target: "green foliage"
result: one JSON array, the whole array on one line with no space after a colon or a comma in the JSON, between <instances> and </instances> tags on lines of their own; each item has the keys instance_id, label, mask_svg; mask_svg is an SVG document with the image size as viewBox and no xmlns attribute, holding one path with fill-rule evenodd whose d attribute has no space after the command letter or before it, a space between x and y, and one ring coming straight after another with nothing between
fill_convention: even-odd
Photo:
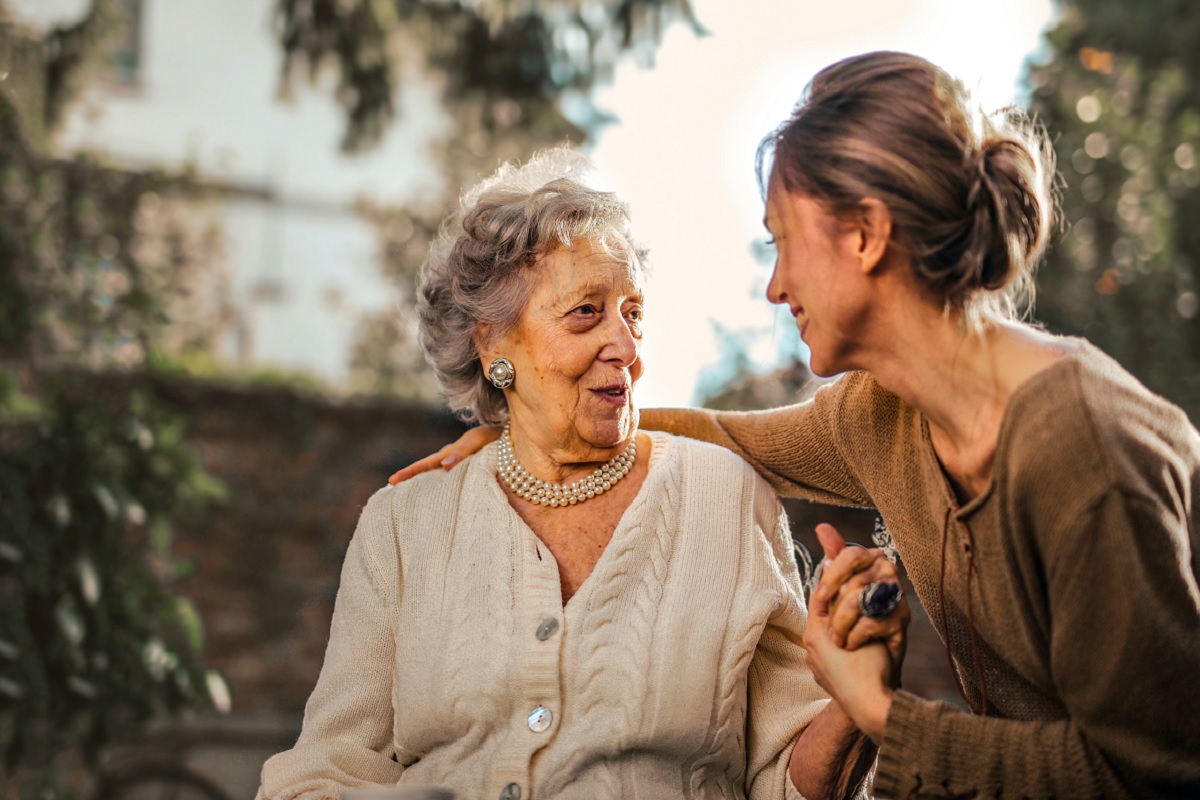
<instances>
[{"instance_id":1,"label":"green foliage","mask_svg":"<svg viewBox=\"0 0 1200 800\"><path fill-rule=\"evenodd\" d=\"M1195 222L1200 212L1200 77L1200 6L1185 0L1152 0L1134 5L1113 0L1060 0L1062 20L1047 36L1053 58L1029 69L1033 108L1055 137L1055 147L1065 184L1062 191L1064 227L1039 275L1037 317L1053 330L1085 336L1109 352L1150 387L1182 406L1194 420L1200 420L1200 234Z\"/></svg>"},{"instance_id":2,"label":"green foliage","mask_svg":"<svg viewBox=\"0 0 1200 800\"><path fill-rule=\"evenodd\" d=\"M121 0L92 0L86 14L74 24L54 29L47 35L45 44L47 59L45 67L44 123L46 130L52 130L61 119L67 107L76 98L85 82L86 73L108 54L107 47L119 32L122 24Z\"/></svg>"},{"instance_id":3,"label":"green foliage","mask_svg":"<svg viewBox=\"0 0 1200 800\"><path fill-rule=\"evenodd\" d=\"M0 219L0 323L0 356L32 360L38 364L136 367L142 365L151 347L178 349L211 343L229 319L228 281L221 269L221 239L213 230L197 230L191 218L199 215L199 194L183 176L115 169L82 155L67 162L41 156L24 135L24 127L7 93L0 94Z\"/></svg>"},{"instance_id":4,"label":"green foliage","mask_svg":"<svg viewBox=\"0 0 1200 800\"><path fill-rule=\"evenodd\" d=\"M187 567L171 560L171 519L196 512L223 492L204 473L183 439L183 421L166 412L147 386L106 396L96 393L97 381L60 376L43 379L40 411L31 413L29 398L21 399L11 375L0 372L0 409L8 410L8 421L0 426L0 753L4 766L47 767L55 754L75 747L91 758L113 737L138 722L186 708L210 706L207 679L201 662L202 628L194 608L172 588Z\"/></svg>"},{"instance_id":5,"label":"green foliage","mask_svg":"<svg viewBox=\"0 0 1200 800\"><path fill-rule=\"evenodd\" d=\"M203 637L199 614L173 589L188 568L171 560L171 522L221 496L182 440L182 420L170 414L149 388L104 392L144 367L150 350L205 342L216 315L196 287L212 275L219 243L206 233L195 234L180 206L194 196L185 177L117 170L91 159L56 160L41 152L45 144L26 135L42 121L28 119L42 104L20 107L0 83L0 300L0 775L38 772L44 797L59 791L51 761L67 751L94 758L105 744L144 720L185 709L210 707L209 679L201 660ZM74 33L50 33L46 107L53 116L70 91L72 72L87 62L103 38L92 27L111 9L108 0L100 0ZM111 369L109 381L69 370Z\"/></svg>"},{"instance_id":6,"label":"green foliage","mask_svg":"<svg viewBox=\"0 0 1200 800\"><path fill-rule=\"evenodd\" d=\"M300 70L315 78L326 65L337 72L336 97L348 115L344 146L351 151L377 142L394 116L398 74L404 52L419 52L446 81L445 100L450 108L462 103L480 104L484 130L509 127L515 101L516 112L533 118L558 116L553 104L566 92L576 92L581 99L596 81L608 78L619 55L631 51L649 60L668 24L683 19L700 31L689 0L549 0L533 5L490 0L277 0L277 29L285 57L284 81Z\"/></svg>"}]
</instances>

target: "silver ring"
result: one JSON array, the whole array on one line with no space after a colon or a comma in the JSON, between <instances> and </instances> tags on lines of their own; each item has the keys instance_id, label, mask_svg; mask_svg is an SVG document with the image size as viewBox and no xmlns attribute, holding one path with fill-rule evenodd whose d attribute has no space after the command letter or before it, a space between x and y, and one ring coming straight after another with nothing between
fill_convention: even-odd
<instances>
[{"instance_id":1,"label":"silver ring","mask_svg":"<svg viewBox=\"0 0 1200 800\"><path fill-rule=\"evenodd\" d=\"M875 581L865 586L862 590L859 597L859 609L864 616L874 620L882 620L891 614L899 604L902 597L902 591L899 584L891 581Z\"/></svg>"}]
</instances>

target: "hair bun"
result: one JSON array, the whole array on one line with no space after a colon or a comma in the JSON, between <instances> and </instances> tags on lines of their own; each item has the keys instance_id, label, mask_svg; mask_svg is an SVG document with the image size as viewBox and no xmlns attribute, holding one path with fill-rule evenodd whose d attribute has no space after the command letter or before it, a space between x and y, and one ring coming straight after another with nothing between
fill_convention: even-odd
<instances>
[{"instance_id":1,"label":"hair bun","mask_svg":"<svg viewBox=\"0 0 1200 800\"><path fill-rule=\"evenodd\" d=\"M764 194L773 180L784 190L819 200L836 214L849 218L860 211L862 198L879 198L892 214L894 243L907 257L916 280L937 302L964 312L969 322L993 316L1008 317L1027 309L1032 298L1032 271L1047 239L1054 212L1054 155L1044 131L1016 109L981 117L965 85L923 58L904 53L878 52L851 57L825 68L811 81L807 95L788 118L760 144L757 163Z\"/></svg>"},{"instance_id":2,"label":"hair bun","mask_svg":"<svg viewBox=\"0 0 1200 800\"><path fill-rule=\"evenodd\" d=\"M965 205L967 229L961 259L960 286L967 292L978 290L993 291L1007 287L1027 274L1027 266L1039 256L1048 238L1051 210L1042 163L1046 155L1031 153L1029 140L1001 135L993 129L991 135L970 151L964 161L967 194Z\"/></svg>"}]
</instances>

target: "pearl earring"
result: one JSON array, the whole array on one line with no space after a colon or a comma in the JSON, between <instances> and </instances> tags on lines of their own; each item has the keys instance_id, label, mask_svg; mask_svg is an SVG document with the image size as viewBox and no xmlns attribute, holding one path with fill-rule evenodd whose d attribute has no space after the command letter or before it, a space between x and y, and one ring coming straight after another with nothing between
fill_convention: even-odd
<instances>
[{"instance_id":1,"label":"pearl earring","mask_svg":"<svg viewBox=\"0 0 1200 800\"><path fill-rule=\"evenodd\" d=\"M490 363L487 372L488 377L496 388L503 389L512 384L515 375L515 371L512 363L505 358L501 357L494 360Z\"/></svg>"}]
</instances>

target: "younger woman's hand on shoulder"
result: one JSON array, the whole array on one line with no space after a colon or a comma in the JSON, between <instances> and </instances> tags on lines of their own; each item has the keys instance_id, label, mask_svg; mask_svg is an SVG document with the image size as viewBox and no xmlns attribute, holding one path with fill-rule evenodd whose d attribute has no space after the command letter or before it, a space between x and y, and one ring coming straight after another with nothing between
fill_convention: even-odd
<instances>
[{"instance_id":1,"label":"younger woman's hand on shoulder","mask_svg":"<svg viewBox=\"0 0 1200 800\"><path fill-rule=\"evenodd\" d=\"M501 436L502 427L493 425L483 425L469 429L455 441L445 446L436 452L417 461L394 473L389 479L389 483L394 485L420 474L439 468L450 470L457 464Z\"/></svg>"}]
</instances>

